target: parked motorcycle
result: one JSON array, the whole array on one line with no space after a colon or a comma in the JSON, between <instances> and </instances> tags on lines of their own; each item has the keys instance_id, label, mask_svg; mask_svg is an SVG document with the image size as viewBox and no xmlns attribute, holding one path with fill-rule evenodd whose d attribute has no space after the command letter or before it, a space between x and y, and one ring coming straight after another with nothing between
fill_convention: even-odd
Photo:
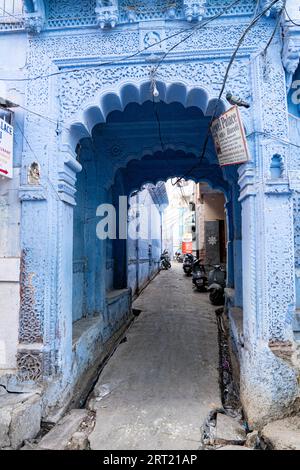
<instances>
[{"instance_id":1,"label":"parked motorcycle","mask_svg":"<svg viewBox=\"0 0 300 470\"><path fill-rule=\"evenodd\" d=\"M197 289L199 291L206 291L208 279L207 278L205 267L202 263L202 260L198 259L195 260L193 264L192 281L194 285Z\"/></svg>"},{"instance_id":2,"label":"parked motorcycle","mask_svg":"<svg viewBox=\"0 0 300 470\"><path fill-rule=\"evenodd\" d=\"M175 258L178 263L183 263L183 256L180 252L176 252L175 254Z\"/></svg>"},{"instance_id":3,"label":"parked motorcycle","mask_svg":"<svg viewBox=\"0 0 300 470\"><path fill-rule=\"evenodd\" d=\"M184 258L183 265L183 270L186 275L189 276L191 275L193 270L194 256L191 254L186 254Z\"/></svg>"},{"instance_id":4,"label":"parked motorcycle","mask_svg":"<svg viewBox=\"0 0 300 470\"><path fill-rule=\"evenodd\" d=\"M226 272L224 268L220 265L215 265L213 269L209 272L208 277L208 285L207 289L209 292L209 299L212 304L216 306L223 305L225 298L226 276Z\"/></svg>"},{"instance_id":5,"label":"parked motorcycle","mask_svg":"<svg viewBox=\"0 0 300 470\"><path fill-rule=\"evenodd\" d=\"M161 263L161 269L167 270L171 268L170 258L169 257L168 250L164 250L160 257Z\"/></svg>"}]
</instances>

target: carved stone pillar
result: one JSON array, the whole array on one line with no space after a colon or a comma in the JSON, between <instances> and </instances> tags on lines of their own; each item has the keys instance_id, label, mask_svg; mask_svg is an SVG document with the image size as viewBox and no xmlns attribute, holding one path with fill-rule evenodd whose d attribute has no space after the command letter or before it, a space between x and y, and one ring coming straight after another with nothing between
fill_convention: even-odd
<instances>
[{"instance_id":1,"label":"carved stone pillar","mask_svg":"<svg viewBox=\"0 0 300 470\"><path fill-rule=\"evenodd\" d=\"M75 194L76 173L81 172L81 166L76 159L74 153L68 146L64 146L61 150L59 155L58 182L58 188L59 200L57 204L57 259L55 276L57 285L56 300L56 307L57 311L55 316L56 330L54 339L56 344L56 356L55 365L57 373L63 376L63 381L67 380L70 373L71 366L72 342L72 303L73 281L73 210L76 203Z\"/></svg>"},{"instance_id":2,"label":"carved stone pillar","mask_svg":"<svg viewBox=\"0 0 300 470\"><path fill-rule=\"evenodd\" d=\"M257 57L252 63L253 93L255 97L252 111L255 118L253 133L249 143L253 160L239 169L240 200L242 208L243 303L244 321L243 325L245 342L242 352L241 377L241 398L250 423L260 424L268 420L275 419L292 410L298 391L297 372L293 365L293 341L292 322L295 305L293 223L292 199L287 176L288 145L282 142L288 135L286 101L283 71L278 50L272 50L272 63L269 58ZM278 155L282 155L279 170L274 172L274 165L277 161ZM272 85L272 95L269 91Z\"/></svg>"},{"instance_id":3,"label":"carved stone pillar","mask_svg":"<svg viewBox=\"0 0 300 470\"><path fill-rule=\"evenodd\" d=\"M75 175L81 168L69 149L65 148L58 155L58 169L56 181L49 178L46 172L47 162L43 160L39 181L28 177L29 173L31 153L24 154L23 161L24 174L19 196L22 203L21 230L21 298L18 355L17 359L19 384L25 388L32 383L47 383L50 377L53 388L56 381L66 381L71 368L72 338L72 254L74 193ZM50 155L54 165L54 157L55 153ZM51 407L51 396L48 403Z\"/></svg>"}]
</instances>

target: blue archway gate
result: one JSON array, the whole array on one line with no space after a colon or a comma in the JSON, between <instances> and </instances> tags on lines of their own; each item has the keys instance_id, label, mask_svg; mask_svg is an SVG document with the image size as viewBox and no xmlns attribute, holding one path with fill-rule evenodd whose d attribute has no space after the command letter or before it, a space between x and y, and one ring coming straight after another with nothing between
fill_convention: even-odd
<instances>
[{"instance_id":1,"label":"blue archway gate","mask_svg":"<svg viewBox=\"0 0 300 470\"><path fill-rule=\"evenodd\" d=\"M46 135L41 132L34 145L35 152L41 152L51 185L45 180L43 186L32 188L25 185L21 188L22 212L22 245L25 289L34 271L35 302L31 303L24 299L21 314L19 363L25 372L28 351L36 361L38 373L31 377L36 380L56 377L46 395L50 407L57 403L57 390L61 391L62 399L67 396L94 356L94 344L82 344L80 358L72 346L73 221L74 208L83 193L76 194L76 174L86 189L91 238L96 224L96 205L138 187L144 182L152 182L183 174L198 160L209 118L215 108L218 86L226 68L224 57L208 61L192 60L165 64L160 68L157 83L161 102L157 105L163 129L165 148L161 148L153 115L151 127L144 120L138 129L133 126L135 113L150 111L152 105L149 76L152 66L141 63L103 67L83 67L70 72L61 78L53 77L46 84L37 83L36 93L40 95L38 110L48 110L49 99L51 103L50 114L60 115L60 124L52 126ZM266 57L239 58L232 69L228 86L244 97L252 96L250 110L243 114L249 138L251 161L237 169L221 171L211 146L193 176L198 181L204 180L224 189L226 195L229 232L230 286L237 290L230 307L230 321L234 328L241 370L241 397L250 421L261 423L292 407L298 393L297 370L292 358L293 346L292 316L295 307L292 199L286 162L289 158L288 131L284 73L278 50L273 50L272 62ZM94 300L94 309L100 314L92 337L104 345L110 334L110 328L106 323L107 304L130 311L130 299L126 290L107 299L103 282L106 266L104 261L95 267L99 290ZM48 70L69 67L69 61L46 56ZM275 177L271 171L272 159L275 154L282 156L281 172ZM26 123L26 132L34 136L34 128L41 125L40 117L30 117ZM97 246L97 259L105 261L105 246ZM32 50L31 63L38 69L40 56ZM28 325L35 318L36 333L28 335ZM31 163L30 151L24 153L24 169ZM52 99L53 86L59 86L59 100ZM237 316L243 315L243 330L238 330ZM176 118L168 130L170 109ZM31 229L33 222L39 235L33 238ZM109 196L113 186L121 191ZM242 289L237 287L238 278L243 280ZM224 103L219 102L219 112L225 109ZM34 44L40 51L46 44ZM180 123L181 133L176 132L176 124ZM47 239L47 249L41 242ZM29 98L28 106L35 107Z\"/></svg>"}]
</instances>

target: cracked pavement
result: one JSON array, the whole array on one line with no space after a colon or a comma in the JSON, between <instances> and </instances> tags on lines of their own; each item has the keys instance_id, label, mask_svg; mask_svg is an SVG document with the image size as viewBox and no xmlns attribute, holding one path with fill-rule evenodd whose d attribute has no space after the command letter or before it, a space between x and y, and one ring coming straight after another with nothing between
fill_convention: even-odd
<instances>
[{"instance_id":1,"label":"cracked pavement","mask_svg":"<svg viewBox=\"0 0 300 470\"><path fill-rule=\"evenodd\" d=\"M126 333L127 341L121 343L102 372L94 390L93 397L90 401L90 407L96 411L96 425L89 437L91 449L128 450L142 449L147 450L197 450L201 444L201 427L209 412L216 407L221 407L218 366L219 358L216 320L213 306L209 302L207 294L193 290L191 278L183 275L182 264L173 263L172 270L163 271L155 278L134 303L133 307L143 311Z\"/></svg>"}]
</instances>

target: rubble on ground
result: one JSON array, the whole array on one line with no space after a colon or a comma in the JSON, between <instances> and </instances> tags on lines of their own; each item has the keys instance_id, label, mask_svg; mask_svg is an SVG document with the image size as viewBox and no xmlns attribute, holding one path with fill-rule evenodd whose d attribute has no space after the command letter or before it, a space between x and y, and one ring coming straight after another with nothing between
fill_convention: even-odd
<instances>
[{"instance_id":1,"label":"rubble on ground","mask_svg":"<svg viewBox=\"0 0 300 470\"><path fill-rule=\"evenodd\" d=\"M266 445L268 449L279 450L300 450L300 416L295 416L275 421L268 424L262 429L261 434L261 438Z\"/></svg>"},{"instance_id":2,"label":"rubble on ground","mask_svg":"<svg viewBox=\"0 0 300 470\"><path fill-rule=\"evenodd\" d=\"M222 444L226 444L241 445L245 443L246 439L246 432L243 426L235 419L231 417L221 413L217 413L216 420L215 434L213 439L215 445Z\"/></svg>"},{"instance_id":3,"label":"rubble on ground","mask_svg":"<svg viewBox=\"0 0 300 470\"><path fill-rule=\"evenodd\" d=\"M41 417L41 399L39 394L33 393L9 393L1 387L0 404L0 449L6 448L17 449L23 444L24 440L34 438L38 433L40 429Z\"/></svg>"},{"instance_id":4,"label":"rubble on ground","mask_svg":"<svg viewBox=\"0 0 300 470\"><path fill-rule=\"evenodd\" d=\"M85 409L73 409L68 413L46 434L42 438L27 442L26 445L21 450L88 450L89 448L88 434L92 429L94 425L94 415L92 412Z\"/></svg>"}]
</instances>

